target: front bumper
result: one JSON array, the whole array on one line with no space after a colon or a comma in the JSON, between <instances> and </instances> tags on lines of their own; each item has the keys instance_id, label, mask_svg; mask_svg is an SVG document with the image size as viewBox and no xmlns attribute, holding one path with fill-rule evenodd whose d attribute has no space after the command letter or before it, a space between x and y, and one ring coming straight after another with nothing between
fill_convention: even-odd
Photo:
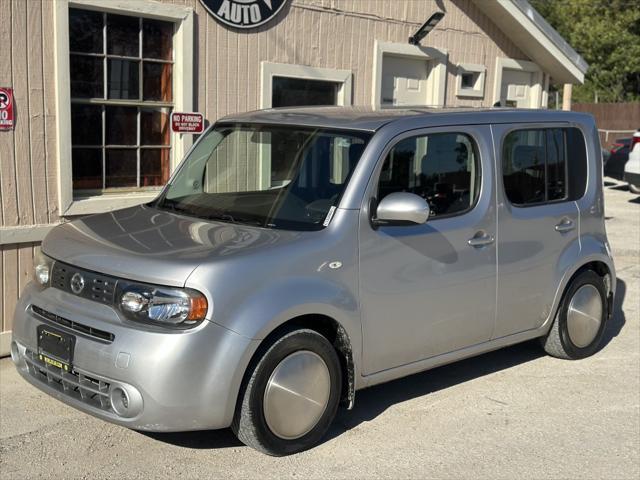
<instances>
[{"instance_id":1,"label":"front bumper","mask_svg":"<svg viewBox=\"0 0 640 480\"><path fill-rule=\"evenodd\" d=\"M42 290L32 284L26 287L16 309L13 328L12 357L20 374L33 385L55 398L92 415L133 429L151 431L181 431L226 428L231 424L242 377L258 341L249 339L207 320L192 330L169 332L152 327L132 325L122 320L113 308L52 288ZM37 327L43 324L76 336L72 372L63 372L58 368L46 365L37 356ZM113 340L96 338L88 328L113 334ZM32 305L53 314L52 318L46 318L32 310ZM71 327L55 322L55 316L75 322Z\"/></svg>"}]
</instances>

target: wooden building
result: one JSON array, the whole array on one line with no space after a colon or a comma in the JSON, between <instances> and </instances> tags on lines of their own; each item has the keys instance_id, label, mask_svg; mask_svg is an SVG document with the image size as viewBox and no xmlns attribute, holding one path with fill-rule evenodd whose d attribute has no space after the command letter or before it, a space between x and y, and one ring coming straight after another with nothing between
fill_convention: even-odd
<instances>
[{"instance_id":1,"label":"wooden building","mask_svg":"<svg viewBox=\"0 0 640 480\"><path fill-rule=\"evenodd\" d=\"M508 105L532 108L546 107L549 82L582 83L588 65L524 0L0 0L0 41L5 51L0 57L0 86L13 89L14 127L0 132L0 354L8 354L13 310L20 291L31 278L34 251L51 227L80 215L104 212L153 199L193 141L193 135L171 133L170 112L202 112L209 122L233 112L298 104L476 106ZM407 41L435 11L445 15L418 46Z\"/></svg>"}]
</instances>

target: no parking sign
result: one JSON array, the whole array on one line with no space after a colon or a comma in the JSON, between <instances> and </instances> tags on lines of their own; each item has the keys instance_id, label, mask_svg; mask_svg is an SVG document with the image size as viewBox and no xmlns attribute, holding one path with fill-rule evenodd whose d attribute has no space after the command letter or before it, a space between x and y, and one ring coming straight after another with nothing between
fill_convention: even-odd
<instances>
[{"instance_id":1,"label":"no parking sign","mask_svg":"<svg viewBox=\"0 0 640 480\"><path fill-rule=\"evenodd\" d=\"M13 96L13 89L11 88L0 87L0 130L9 130L13 129L14 125Z\"/></svg>"}]
</instances>

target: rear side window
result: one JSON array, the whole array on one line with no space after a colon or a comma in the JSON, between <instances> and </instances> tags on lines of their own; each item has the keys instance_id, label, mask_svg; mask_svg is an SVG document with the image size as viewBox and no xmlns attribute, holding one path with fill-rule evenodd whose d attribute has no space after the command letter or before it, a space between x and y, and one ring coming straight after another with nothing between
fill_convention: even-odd
<instances>
[{"instance_id":1,"label":"rear side window","mask_svg":"<svg viewBox=\"0 0 640 480\"><path fill-rule=\"evenodd\" d=\"M525 206L579 199L584 192L586 184L586 153L582 133L576 128L550 128L513 131L506 136L503 146L502 165L503 181L506 196L511 203L518 206Z\"/></svg>"},{"instance_id":2,"label":"rear side window","mask_svg":"<svg viewBox=\"0 0 640 480\"><path fill-rule=\"evenodd\" d=\"M480 188L480 168L478 152L475 142L469 135L461 133L440 133L407 138L398 142L385 158L378 185L378 199L380 200L390 193L399 192L411 192L424 198L429 202L432 218L460 214L472 208L476 202Z\"/></svg>"}]
</instances>

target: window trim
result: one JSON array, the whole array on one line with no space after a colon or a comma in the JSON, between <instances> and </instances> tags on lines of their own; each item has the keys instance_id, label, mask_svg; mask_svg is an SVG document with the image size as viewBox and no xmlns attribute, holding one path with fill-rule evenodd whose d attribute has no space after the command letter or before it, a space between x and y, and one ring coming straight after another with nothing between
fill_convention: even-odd
<instances>
[{"instance_id":1,"label":"window trim","mask_svg":"<svg viewBox=\"0 0 640 480\"><path fill-rule=\"evenodd\" d=\"M61 216L69 216L103 212L147 202L155 198L162 190L119 194L110 193L79 199L73 196L71 148L71 117L69 23L69 8L75 8L143 17L172 22L176 24L173 47L174 51L173 83L174 91L173 107L175 111L193 111L193 86L194 20L194 12L193 8L170 5L147 0L113 0L107 3L102 0L56 0L54 11L55 74L56 138L56 149L58 165L58 203ZM170 168L170 175L191 146L192 140L191 135L180 135L172 132L170 142L172 149Z\"/></svg>"},{"instance_id":2,"label":"window trim","mask_svg":"<svg viewBox=\"0 0 640 480\"><path fill-rule=\"evenodd\" d=\"M427 80L427 105L420 106L446 106L446 86L448 55L448 51L443 49L399 43L375 41L373 56L373 79L371 105L374 109L387 108L395 108L391 106L383 106L381 102L383 63L385 54L412 58L431 62L433 66Z\"/></svg>"},{"instance_id":3,"label":"window trim","mask_svg":"<svg viewBox=\"0 0 640 480\"><path fill-rule=\"evenodd\" d=\"M461 63L457 64L456 85L456 97L463 97L484 98L486 71L487 70L486 66L481 64ZM480 84L479 88L468 88L462 86L462 75L467 73L478 74L478 83Z\"/></svg>"},{"instance_id":4,"label":"window trim","mask_svg":"<svg viewBox=\"0 0 640 480\"><path fill-rule=\"evenodd\" d=\"M506 192L503 169L504 161L504 144L508 135L516 131L539 130L545 130L545 197L547 188L546 179L547 166L546 157L547 151L546 134L546 130L559 129L565 130L571 128L578 128L574 125L566 123L560 124L531 124L531 126L515 126L504 131L500 141L500 148L499 165L496 165L501 188L501 192L504 198L509 205L515 208L522 209L572 202L576 200L571 199L569 189L569 163L566 148L567 148L566 133L564 133L565 143L565 195L562 199L524 204L513 203L509 198ZM588 185L588 176L586 184Z\"/></svg>"},{"instance_id":5,"label":"window trim","mask_svg":"<svg viewBox=\"0 0 640 480\"><path fill-rule=\"evenodd\" d=\"M496 57L496 63L494 81L494 88L492 106L501 100L501 93L503 72L505 69L533 73L533 83L531 87L532 91L528 108L541 108L543 97L543 73L541 69L536 63L529 61L503 57Z\"/></svg>"},{"instance_id":6,"label":"window trim","mask_svg":"<svg viewBox=\"0 0 640 480\"><path fill-rule=\"evenodd\" d=\"M276 63L267 61L262 61L260 65L261 74L260 105L261 108L272 108L273 86L273 78L278 77L295 78L302 79L323 81L337 83L341 85L338 89L337 96L337 105L342 106L352 105L352 90L353 74L351 70L345 70L329 68L324 68L295 64Z\"/></svg>"},{"instance_id":7,"label":"window trim","mask_svg":"<svg viewBox=\"0 0 640 480\"><path fill-rule=\"evenodd\" d=\"M478 179L477 194L472 205L470 205L467 209L445 215L429 217L426 223L431 225L434 221L443 220L448 220L469 214L476 209L482 196L482 190L484 188L484 173L480 143L476 135L472 132L461 126L445 127L434 131L431 129L426 130L422 128L407 131L402 134L395 137L388 142L378 159L373 173L371 177L372 185L367 187L366 191L371 193L365 195L365 202L368 203L371 197L375 198L376 209L379 201L379 184L381 172L388 155L394 147L404 140L432 135L453 134L461 134L465 135L473 141L474 151L476 158L476 166ZM384 225L384 227L404 226L404 225ZM373 215L376 212L369 210L369 216Z\"/></svg>"}]
</instances>

